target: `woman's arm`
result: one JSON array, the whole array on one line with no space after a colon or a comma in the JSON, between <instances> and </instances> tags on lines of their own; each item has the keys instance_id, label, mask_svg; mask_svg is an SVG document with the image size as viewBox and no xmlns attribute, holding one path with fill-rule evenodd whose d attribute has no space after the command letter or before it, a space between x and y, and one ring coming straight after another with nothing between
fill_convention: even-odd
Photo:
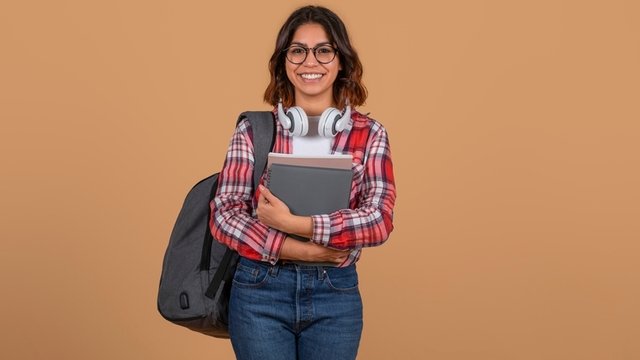
<instances>
[{"instance_id":1,"label":"woman's arm","mask_svg":"<svg viewBox=\"0 0 640 360\"><path fill-rule=\"evenodd\" d=\"M280 259L291 260L297 260L311 262L332 262L339 264L345 261L349 255L351 251L335 250L310 242L305 242L294 239L288 236L283 243L280 254Z\"/></svg>"}]
</instances>

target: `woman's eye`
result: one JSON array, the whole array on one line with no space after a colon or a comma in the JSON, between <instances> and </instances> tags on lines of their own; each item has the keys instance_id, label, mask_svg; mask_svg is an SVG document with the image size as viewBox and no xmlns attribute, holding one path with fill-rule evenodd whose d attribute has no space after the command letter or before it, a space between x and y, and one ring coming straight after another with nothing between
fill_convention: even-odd
<instances>
[{"instance_id":1,"label":"woman's eye","mask_svg":"<svg viewBox=\"0 0 640 360\"><path fill-rule=\"evenodd\" d=\"M304 54L306 52L303 48L299 48L299 47L297 48L292 48L290 49L290 53L296 55Z\"/></svg>"},{"instance_id":2,"label":"woman's eye","mask_svg":"<svg viewBox=\"0 0 640 360\"><path fill-rule=\"evenodd\" d=\"M329 47L321 47L317 49L317 52L320 53L325 54L329 54L333 52L333 48Z\"/></svg>"}]
</instances>

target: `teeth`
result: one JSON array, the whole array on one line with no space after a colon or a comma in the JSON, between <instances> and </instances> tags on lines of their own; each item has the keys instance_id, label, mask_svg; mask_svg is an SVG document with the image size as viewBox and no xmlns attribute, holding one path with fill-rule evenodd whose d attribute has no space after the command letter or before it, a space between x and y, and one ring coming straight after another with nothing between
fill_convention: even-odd
<instances>
[{"instance_id":1,"label":"teeth","mask_svg":"<svg viewBox=\"0 0 640 360\"><path fill-rule=\"evenodd\" d=\"M324 76L321 74L301 74L301 78L302 77L305 79L311 80L321 78L319 77Z\"/></svg>"}]
</instances>

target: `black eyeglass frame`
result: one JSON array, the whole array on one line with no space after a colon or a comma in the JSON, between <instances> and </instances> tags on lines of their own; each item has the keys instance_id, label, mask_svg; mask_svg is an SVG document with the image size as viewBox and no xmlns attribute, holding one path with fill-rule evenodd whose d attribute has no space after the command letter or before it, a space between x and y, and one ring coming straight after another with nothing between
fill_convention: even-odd
<instances>
[{"instance_id":1,"label":"black eyeglass frame","mask_svg":"<svg viewBox=\"0 0 640 360\"><path fill-rule=\"evenodd\" d=\"M297 44L295 44L286 48L282 51L285 55L286 60L292 63L292 64L299 65L303 64L306 60L310 51L312 52L315 58L318 63L323 64L328 64L335 60L335 58L338 52L338 49L331 45L327 44L321 44L316 46L312 48L305 47ZM328 47L334 50L334 57L330 60L325 62L318 60L316 52L319 48L323 48L324 47ZM305 50L305 55L302 61L298 62L291 61L287 55L288 51L292 48L299 48Z\"/></svg>"}]
</instances>

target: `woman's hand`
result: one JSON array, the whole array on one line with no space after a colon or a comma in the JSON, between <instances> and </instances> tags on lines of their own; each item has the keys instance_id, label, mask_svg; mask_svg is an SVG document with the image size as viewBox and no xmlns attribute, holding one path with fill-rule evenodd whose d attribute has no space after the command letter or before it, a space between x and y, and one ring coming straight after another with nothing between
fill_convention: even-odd
<instances>
[{"instance_id":1,"label":"woman's hand","mask_svg":"<svg viewBox=\"0 0 640 360\"><path fill-rule=\"evenodd\" d=\"M289 234L293 234L309 238L313 235L313 223L311 217L305 216L299 216L293 215L287 205L275 196L265 187L260 184L260 193L258 201L258 205L256 212L258 219L263 224L275 229Z\"/></svg>"},{"instance_id":2,"label":"woman's hand","mask_svg":"<svg viewBox=\"0 0 640 360\"><path fill-rule=\"evenodd\" d=\"M350 254L350 250L338 250L327 248L317 244L309 242L302 242L287 236L282 246L280 253L280 259L287 260L296 260L312 262L327 262L339 264L345 261Z\"/></svg>"},{"instance_id":3,"label":"woman's hand","mask_svg":"<svg viewBox=\"0 0 640 360\"><path fill-rule=\"evenodd\" d=\"M258 201L258 205L256 212L259 221L265 225L278 230L289 233L287 224L291 222L292 215L287 205L275 196L264 186L260 185L260 193Z\"/></svg>"}]
</instances>

